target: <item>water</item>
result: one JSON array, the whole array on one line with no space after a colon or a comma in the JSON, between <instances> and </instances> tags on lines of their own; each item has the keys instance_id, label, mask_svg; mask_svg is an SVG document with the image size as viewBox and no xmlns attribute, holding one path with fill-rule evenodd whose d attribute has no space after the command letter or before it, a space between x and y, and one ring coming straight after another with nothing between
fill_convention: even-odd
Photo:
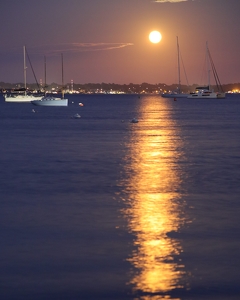
<instances>
[{"instance_id":1,"label":"water","mask_svg":"<svg viewBox=\"0 0 240 300\"><path fill-rule=\"evenodd\" d=\"M0 104L0 155L1 159L0 180L1 195L0 200L0 234L1 238L0 259L0 295L3 300L120 299L140 299L147 300L169 299L173 300L195 299L239 299L240 291L239 217L240 173L240 96L233 96L220 100L164 99L159 96L113 95L69 96L69 107L34 107L30 104L5 103L2 97ZM135 116L140 122L134 125L128 121ZM71 118L76 113L80 113L81 119ZM78 106L79 102L85 103L84 107Z\"/></svg>"}]
</instances>

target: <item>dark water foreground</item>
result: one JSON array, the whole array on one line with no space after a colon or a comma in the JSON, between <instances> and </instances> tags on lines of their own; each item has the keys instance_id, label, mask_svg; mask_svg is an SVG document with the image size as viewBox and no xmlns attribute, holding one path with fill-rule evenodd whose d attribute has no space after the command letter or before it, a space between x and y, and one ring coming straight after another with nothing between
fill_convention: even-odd
<instances>
[{"instance_id":1,"label":"dark water foreground","mask_svg":"<svg viewBox=\"0 0 240 300\"><path fill-rule=\"evenodd\" d=\"M157 96L92 95L88 96L70 96L69 107L34 107L30 104L19 104L0 102L0 223L0 298L6 300L16 300L135 299L152 300L167 299L175 300L194 299L240 299L240 224L239 220L240 202L240 97L233 96L220 100L163 99ZM128 121L134 117L140 121L134 125ZM81 119L72 119L74 113L80 113ZM85 103L83 107L78 106L79 102Z\"/></svg>"}]
</instances>

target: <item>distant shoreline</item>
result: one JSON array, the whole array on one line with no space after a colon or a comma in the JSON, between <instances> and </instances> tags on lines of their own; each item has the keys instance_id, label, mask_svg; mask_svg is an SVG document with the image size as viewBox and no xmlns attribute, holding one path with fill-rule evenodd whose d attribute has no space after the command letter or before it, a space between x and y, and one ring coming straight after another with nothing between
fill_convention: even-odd
<instances>
[{"instance_id":1,"label":"distant shoreline","mask_svg":"<svg viewBox=\"0 0 240 300\"><path fill-rule=\"evenodd\" d=\"M178 90L178 84L174 84L168 85L164 83L152 84L147 83L137 84L132 83L128 84L102 83L96 83L78 84L73 82L65 84L64 88L67 93L78 93L82 94L93 93L99 93L140 94L166 93ZM46 87L35 84L27 84L27 89L29 92L39 90L45 90L50 93L59 93L62 88L60 84L54 83L46 85ZM3 92L10 92L14 89L23 90L24 84L22 83L10 83L0 82L0 90ZM223 84L222 88L224 92L240 92L240 83L231 83L229 84ZM185 93L189 93L194 91L196 87L203 84L194 84L190 86L185 85L181 85L181 92ZM215 90L217 88L214 84L210 88Z\"/></svg>"}]
</instances>

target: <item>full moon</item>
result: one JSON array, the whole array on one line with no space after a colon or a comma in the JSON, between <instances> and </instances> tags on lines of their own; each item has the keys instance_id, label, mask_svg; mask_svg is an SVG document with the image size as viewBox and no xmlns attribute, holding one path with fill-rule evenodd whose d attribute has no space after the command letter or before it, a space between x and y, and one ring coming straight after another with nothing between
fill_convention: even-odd
<instances>
[{"instance_id":1,"label":"full moon","mask_svg":"<svg viewBox=\"0 0 240 300\"><path fill-rule=\"evenodd\" d=\"M161 41L162 37L161 33L158 31L152 31L149 35L149 40L153 43L159 43Z\"/></svg>"}]
</instances>

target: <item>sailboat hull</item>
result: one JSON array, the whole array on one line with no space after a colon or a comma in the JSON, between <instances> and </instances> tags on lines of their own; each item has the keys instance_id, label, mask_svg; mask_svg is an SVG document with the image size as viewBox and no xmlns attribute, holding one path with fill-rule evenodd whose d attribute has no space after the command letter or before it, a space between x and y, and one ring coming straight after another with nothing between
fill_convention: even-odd
<instances>
[{"instance_id":1,"label":"sailboat hull","mask_svg":"<svg viewBox=\"0 0 240 300\"><path fill-rule=\"evenodd\" d=\"M182 93L176 94L170 94L164 93L166 94L162 94L160 95L164 98L186 98L190 95L188 94L180 94Z\"/></svg>"},{"instance_id":2,"label":"sailboat hull","mask_svg":"<svg viewBox=\"0 0 240 300\"><path fill-rule=\"evenodd\" d=\"M189 95L187 98L204 99L224 99L225 97L225 93L213 92L202 92L200 91Z\"/></svg>"},{"instance_id":3,"label":"sailboat hull","mask_svg":"<svg viewBox=\"0 0 240 300\"><path fill-rule=\"evenodd\" d=\"M32 104L38 106L68 106L68 99L57 98L53 97L44 97L40 100L37 100L31 101Z\"/></svg>"},{"instance_id":4,"label":"sailboat hull","mask_svg":"<svg viewBox=\"0 0 240 300\"><path fill-rule=\"evenodd\" d=\"M218 98L225 98L226 97L226 93L222 92L223 93L218 93L217 99Z\"/></svg>"},{"instance_id":5,"label":"sailboat hull","mask_svg":"<svg viewBox=\"0 0 240 300\"><path fill-rule=\"evenodd\" d=\"M37 97L29 95L15 95L17 96L9 95L5 95L5 102L23 103L26 102L26 103L30 103L31 101L40 100L42 99L42 96Z\"/></svg>"}]
</instances>

